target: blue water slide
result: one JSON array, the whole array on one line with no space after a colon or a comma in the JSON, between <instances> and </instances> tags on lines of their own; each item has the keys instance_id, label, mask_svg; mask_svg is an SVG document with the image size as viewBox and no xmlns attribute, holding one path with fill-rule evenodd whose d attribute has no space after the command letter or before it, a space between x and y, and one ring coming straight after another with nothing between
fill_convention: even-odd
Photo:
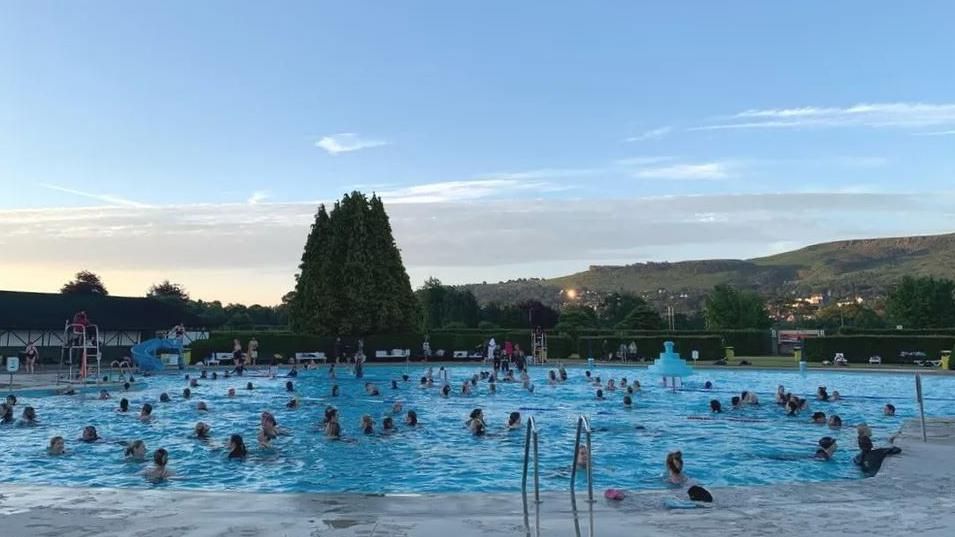
<instances>
[{"instance_id":1,"label":"blue water slide","mask_svg":"<svg viewBox=\"0 0 955 537\"><path fill-rule=\"evenodd\" d=\"M176 339L163 339L156 338L147 340L135 345L131 348L131 352L134 363L141 371L158 371L163 369L164 365L158 355L159 351L164 350L174 351L182 356L182 347L180 341Z\"/></svg>"}]
</instances>

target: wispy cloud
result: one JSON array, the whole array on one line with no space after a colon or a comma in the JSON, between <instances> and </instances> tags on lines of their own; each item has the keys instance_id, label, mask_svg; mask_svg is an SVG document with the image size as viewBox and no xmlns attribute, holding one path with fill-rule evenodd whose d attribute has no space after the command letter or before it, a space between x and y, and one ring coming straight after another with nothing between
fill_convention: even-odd
<instances>
[{"instance_id":1,"label":"wispy cloud","mask_svg":"<svg viewBox=\"0 0 955 537\"><path fill-rule=\"evenodd\" d=\"M719 180L731 177L733 166L726 162L709 162L705 163L684 163L667 166L642 168L632 173L636 178L655 178L673 180Z\"/></svg>"},{"instance_id":2,"label":"wispy cloud","mask_svg":"<svg viewBox=\"0 0 955 537\"><path fill-rule=\"evenodd\" d=\"M913 133L913 135L920 136L944 136L955 135L955 129L951 130L947 130L927 132Z\"/></svg>"},{"instance_id":3,"label":"wispy cloud","mask_svg":"<svg viewBox=\"0 0 955 537\"><path fill-rule=\"evenodd\" d=\"M637 142L658 139L670 134L674 129L670 126L664 126L658 128L646 131L638 135L632 136L624 139L625 142Z\"/></svg>"},{"instance_id":4,"label":"wispy cloud","mask_svg":"<svg viewBox=\"0 0 955 537\"><path fill-rule=\"evenodd\" d=\"M366 139L361 137L355 133L339 133L322 137L315 145L324 150L330 154L334 155L387 145L390 143L384 140Z\"/></svg>"},{"instance_id":5,"label":"wispy cloud","mask_svg":"<svg viewBox=\"0 0 955 537\"><path fill-rule=\"evenodd\" d=\"M526 180L553 179L577 177L597 174L604 170L599 168L545 168L533 170L508 172L497 172L481 174L475 179L493 179Z\"/></svg>"},{"instance_id":6,"label":"wispy cloud","mask_svg":"<svg viewBox=\"0 0 955 537\"><path fill-rule=\"evenodd\" d=\"M750 129L759 128L844 127L892 128L910 129L936 126L955 125L955 103L924 103L896 102L894 103L862 103L847 107L819 107L811 106L792 108L768 109L750 109L728 117L719 118L712 124L694 127L688 130Z\"/></svg>"},{"instance_id":7,"label":"wispy cloud","mask_svg":"<svg viewBox=\"0 0 955 537\"><path fill-rule=\"evenodd\" d=\"M268 199L269 195L268 191L263 190L259 190L252 193L247 200L247 205L256 205Z\"/></svg>"},{"instance_id":8,"label":"wispy cloud","mask_svg":"<svg viewBox=\"0 0 955 537\"><path fill-rule=\"evenodd\" d=\"M668 156L639 156L637 157L630 157L616 160L613 164L623 167L640 167L674 160L674 157Z\"/></svg>"},{"instance_id":9,"label":"wispy cloud","mask_svg":"<svg viewBox=\"0 0 955 537\"><path fill-rule=\"evenodd\" d=\"M38 183L38 186L51 190L67 193L107 203L110 206L130 207L139 208L148 208L150 205L110 194L101 194L82 191L57 185L44 183Z\"/></svg>"},{"instance_id":10,"label":"wispy cloud","mask_svg":"<svg viewBox=\"0 0 955 537\"><path fill-rule=\"evenodd\" d=\"M517 191L539 191L543 192L552 191L560 186L546 181L528 181L520 179L477 179L473 180L445 181L410 186L380 193L383 200L389 203L436 203L460 201L469 201L500 196Z\"/></svg>"}]
</instances>

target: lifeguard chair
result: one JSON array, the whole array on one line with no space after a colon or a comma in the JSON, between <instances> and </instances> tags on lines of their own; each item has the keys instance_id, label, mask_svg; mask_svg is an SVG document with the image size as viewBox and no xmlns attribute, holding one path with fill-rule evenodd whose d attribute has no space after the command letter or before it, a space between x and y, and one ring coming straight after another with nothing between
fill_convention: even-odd
<instances>
[{"instance_id":1,"label":"lifeguard chair","mask_svg":"<svg viewBox=\"0 0 955 537\"><path fill-rule=\"evenodd\" d=\"M60 365L61 369L66 362L69 367L69 379L71 383L74 377L73 370L75 362L79 367L79 377L84 380L89 376L89 359L96 359L96 374L99 379L101 360L101 354L99 342L99 330L97 325L70 322L66 320L64 331Z\"/></svg>"},{"instance_id":2,"label":"lifeguard chair","mask_svg":"<svg viewBox=\"0 0 955 537\"><path fill-rule=\"evenodd\" d=\"M547 336L545 331L544 331L539 327L532 331L532 353L535 364L539 364L546 363L547 359Z\"/></svg>"}]
</instances>

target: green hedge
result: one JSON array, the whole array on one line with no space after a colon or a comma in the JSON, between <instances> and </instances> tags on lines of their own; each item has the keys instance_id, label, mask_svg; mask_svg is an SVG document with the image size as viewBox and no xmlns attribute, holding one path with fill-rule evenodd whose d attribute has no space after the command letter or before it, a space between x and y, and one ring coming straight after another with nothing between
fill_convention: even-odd
<instances>
[{"instance_id":1,"label":"green hedge","mask_svg":"<svg viewBox=\"0 0 955 537\"><path fill-rule=\"evenodd\" d=\"M721 337L713 335L687 336L678 336L674 337L663 335L657 336L632 336L628 337L596 336L583 336L578 338L576 351L582 358L586 358L591 350L594 358L604 358L610 352L616 352L621 343L629 345L631 341L637 344L639 357L655 358L664 350L664 341L673 341L675 345L675 351L681 354L681 358L690 359L693 350L699 351L701 360L716 360L723 357L723 341Z\"/></svg>"},{"instance_id":2,"label":"green hedge","mask_svg":"<svg viewBox=\"0 0 955 537\"><path fill-rule=\"evenodd\" d=\"M898 355L902 352L924 352L927 359L939 359L942 350L952 349L955 344L955 336L934 336L912 335L905 336L889 335L839 335L804 339L803 354L807 361L819 362L833 359L834 355L841 352L850 363L867 363L870 356L879 355L884 363L911 363L911 360L904 360Z\"/></svg>"}]
</instances>

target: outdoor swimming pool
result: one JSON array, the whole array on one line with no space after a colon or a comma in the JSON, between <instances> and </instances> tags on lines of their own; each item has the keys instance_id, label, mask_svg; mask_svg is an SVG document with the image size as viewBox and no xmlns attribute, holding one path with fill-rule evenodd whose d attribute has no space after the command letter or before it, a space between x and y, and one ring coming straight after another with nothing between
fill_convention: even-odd
<instances>
[{"instance_id":1,"label":"outdoor swimming pool","mask_svg":"<svg viewBox=\"0 0 955 537\"><path fill-rule=\"evenodd\" d=\"M200 381L190 401L182 400L183 376L165 376L136 380L141 388L105 401L75 396L22 397L17 406L17 417L28 404L36 408L41 425L34 427L0 427L0 479L4 482L79 486L150 487L140 474L149 464L125 462L119 441L144 440L149 450L163 447L170 451L170 466L178 478L159 486L190 489L301 492L384 492L401 493L519 491L525 431L504 432L504 423L511 410L536 417L540 433L541 485L544 490L568 489L577 415L590 415L594 427L593 452L595 486L640 489L664 488L661 476L667 451L682 449L688 475L706 486L745 485L858 478L860 473L850 460L856 451L854 424L864 421L873 427L876 444L884 443L905 419L916 416L913 375L813 372L718 370L698 371L681 392L666 390L642 368L595 368L601 378L639 380L644 389L634 396L634 409L623 409L623 391L606 392L606 401L595 401L593 388L584 382L584 368L568 368L569 380L561 386L546 385L547 368L532 368L535 393L524 391L519 383L498 383L498 393L489 395L486 382L480 382L476 395L460 396L460 384L481 368L451 367L450 375L455 394L444 400L436 387L425 391L417 386L423 366L368 367L363 380L340 368L338 380L327 379L325 370L304 372L293 381L304 406L296 410L286 410L285 380L250 377ZM809 413L790 419L771 400L777 384L811 399L819 384L840 392L846 400L834 403L811 402L810 409L839 414L847 425L838 431L809 423ZM372 414L377 427L396 399L417 412L421 425L410 429L398 415L399 432L389 436L364 436L358 428L362 414ZM955 415L955 377L925 376L926 415ZM269 409L293 435L277 439L272 450L256 446L259 412ZM346 441L328 441L318 429L326 404L338 407ZM231 433L243 434L251 454L245 462L229 461L221 447ZM463 427L470 410L481 406L490 429L487 437L475 438ZM811 460L818 439L826 434L837 438L840 448L833 462ZM729 398L743 390L757 391L763 405L730 411ZM45 446L54 435L66 437L68 454L59 458L46 455ZM212 425L213 442L205 443L191 437L193 425L200 419ZM87 445L76 440L85 425L94 424L105 441ZM136 417L144 402L154 405L153 421L144 425ZM378 383L383 397L366 397L362 386L367 380ZM723 401L725 413L711 417L707 403L714 397ZM129 415L115 412L119 398L125 396L132 402ZM882 416L882 406L889 401L897 407L897 417ZM197 401L207 401L211 412L196 412ZM329 397L333 382L341 387L340 397ZM172 395L171 403L159 403L162 391ZM711 392L700 389L706 379L715 383ZM225 397L229 386L238 390L235 399ZM398 378L399 390L390 389L390 380ZM412 379L406 384L399 379L406 371ZM256 386L252 392L243 388L249 380Z\"/></svg>"}]
</instances>

